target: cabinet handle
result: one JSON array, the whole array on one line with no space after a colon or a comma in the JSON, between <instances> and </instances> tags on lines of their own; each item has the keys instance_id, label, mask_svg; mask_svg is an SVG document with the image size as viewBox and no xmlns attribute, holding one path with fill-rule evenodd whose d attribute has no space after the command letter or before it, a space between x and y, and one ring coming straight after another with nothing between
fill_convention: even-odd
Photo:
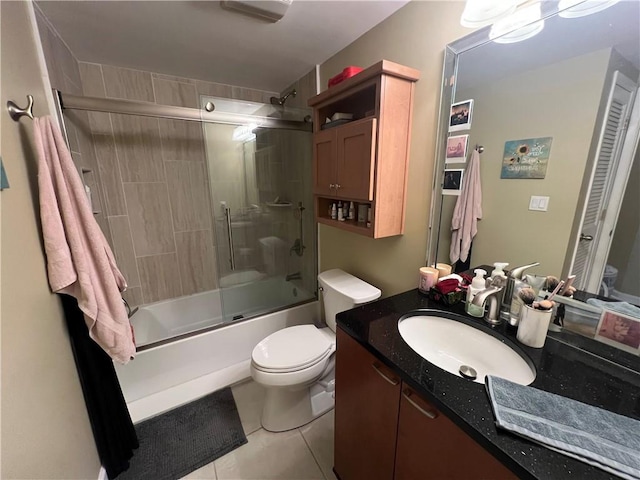
<instances>
[{"instance_id":1,"label":"cabinet handle","mask_svg":"<svg viewBox=\"0 0 640 480\"><path fill-rule=\"evenodd\" d=\"M438 414L424 409L411 399L410 397L412 394L411 390L407 389L406 389L401 393L404 397L410 404L427 417L431 419L433 419L437 418Z\"/></svg>"},{"instance_id":2,"label":"cabinet handle","mask_svg":"<svg viewBox=\"0 0 640 480\"><path fill-rule=\"evenodd\" d=\"M336 187L336 185L334 184L330 184L329 187L331 189Z\"/></svg>"},{"instance_id":3,"label":"cabinet handle","mask_svg":"<svg viewBox=\"0 0 640 480\"><path fill-rule=\"evenodd\" d=\"M341 185L339 184L335 184L335 188L337 189L341 188Z\"/></svg>"},{"instance_id":4,"label":"cabinet handle","mask_svg":"<svg viewBox=\"0 0 640 480\"><path fill-rule=\"evenodd\" d=\"M400 381L393 379L389 378L388 376L384 374L376 364L372 364L372 366L377 373L384 379L389 383L394 386L398 385Z\"/></svg>"}]
</instances>

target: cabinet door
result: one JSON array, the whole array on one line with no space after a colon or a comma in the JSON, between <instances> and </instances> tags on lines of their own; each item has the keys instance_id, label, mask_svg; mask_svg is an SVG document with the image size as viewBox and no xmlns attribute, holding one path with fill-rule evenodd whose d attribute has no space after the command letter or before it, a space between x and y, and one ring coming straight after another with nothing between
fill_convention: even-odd
<instances>
[{"instance_id":1,"label":"cabinet door","mask_svg":"<svg viewBox=\"0 0 640 480\"><path fill-rule=\"evenodd\" d=\"M439 480L498 479L513 479L517 477L438 410L416 394L412 389L403 384L398 426L395 471L395 480L435 479Z\"/></svg>"},{"instance_id":2,"label":"cabinet door","mask_svg":"<svg viewBox=\"0 0 640 480\"><path fill-rule=\"evenodd\" d=\"M376 118L364 120L337 127L337 170L338 196L368 201L373 201L376 145Z\"/></svg>"},{"instance_id":3,"label":"cabinet door","mask_svg":"<svg viewBox=\"0 0 640 480\"><path fill-rule=\"evenodd\" d=\"M337 329L335 428L335 444L334 469L341 480L393 480L397 421L400 391L400 382L399 378L341 329Z\"/></svg>"},{"instance_id":4,"label":"cabinet door","mask_svg":"<svg viewBox=\"0 0 640 480\"><path fill-rule=\"evenodd\" d=\"M336 190L334 186L337 182L337 154L336 131L334 128L314 133L313 140L314 181L313 194L335 196Z\"/></svg>"}]
</instances>

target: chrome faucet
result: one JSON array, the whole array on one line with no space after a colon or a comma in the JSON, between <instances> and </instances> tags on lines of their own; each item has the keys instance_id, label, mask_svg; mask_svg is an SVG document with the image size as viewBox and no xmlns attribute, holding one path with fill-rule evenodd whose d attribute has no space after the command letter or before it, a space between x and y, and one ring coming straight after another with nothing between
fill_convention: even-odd
<instances>
[{"instance_id":1,"label":"chrome faucet","mask_svg":"<svg viewBox=\"0 0 640 480\"><path fill-rule=\"evenodd\" d=\"M500 294L504 288L501 287L492 286L477 293L474 297L472 301L473 304L480 307L485 308L485 303L488 307L484 316L484 320L488 323L494 325L500 324L502 320L499 315L500 311Z\"/></svg>"},{"instance_id":2,"label":"chrome faucet","mask_svg":"<svg viewBox=\"0 0 640 480\"><path fill-rule=\"evenodd\" d=\"M507 278L507 283L502 297L501 308L503 318L509 320L513 292L516 280L521 280L525 270L541 264L538 261L533 263L511 269L508 273Z\"/></svg>"},{"instance_id":3,"label":"chrome faucet","mask_svg":"<svg viewBox=\"0 0 640 480\"><path fill-rule=\"evenodd\" d=\"M127 301L123 298L122 298L125 308L127 312L127 317L130 318L138 311L138 307L136 307L132 310L130 306Z\"/></svg>"},{"instance_id":4,"label":"chrome faucet","mask_svg":"<svg viewBox=\"0 0 640 480\"><path fill-rule=\"evenodd\" d=\"M285 280L287 281L303 279L300 272L295 272L295 273L287 275L286 276Z\"/></svg>"}]
</instances>

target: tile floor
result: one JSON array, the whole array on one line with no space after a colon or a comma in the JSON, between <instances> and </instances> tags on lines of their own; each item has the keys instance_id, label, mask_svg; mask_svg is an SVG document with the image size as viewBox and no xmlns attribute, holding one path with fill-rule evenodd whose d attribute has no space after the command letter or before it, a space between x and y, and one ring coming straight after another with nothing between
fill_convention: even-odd
<instances>
[{"instance_id":1,"label":"tile floor","mask_svg":"<svg viewBox=\"0 0 640 480\"><path fill-rule=\"evenodd\" d=\"M288 480L337 480L332 471L333 455L334 411L331 411L307 425L291 431L279 433L268 432L261 428L260 421L264 395L264 388L250 380L231 387L233 393L248 443L213 462L187 475L184 479L231 480L265 480L269 479Z\"/></svg>"}]
</instances>

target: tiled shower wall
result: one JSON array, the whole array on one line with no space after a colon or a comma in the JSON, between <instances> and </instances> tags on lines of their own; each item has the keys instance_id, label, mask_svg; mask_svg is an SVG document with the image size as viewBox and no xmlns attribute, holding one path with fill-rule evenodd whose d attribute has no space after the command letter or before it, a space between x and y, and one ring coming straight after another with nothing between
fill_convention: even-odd
<instances>
[{"instance_id":1,"label":"tiled shower wall","mask_svg":"<svg viewBox=\"0 0 640 480\"><path fill-rule=\"evenodd\" d=\"M114 250L118 264L131 286L125 296L132 306L217 288L215 242L202 127L199 123L89 112L66 111L65 117L71 149L75 162L84 172L84 181L91 187L95 216ZM268 103L271 96L278 93L255 90L92 63L78 62L38 11L39 28L52 86L66 93L90 96L133 100L197 108L200 94ZM306 258L316 250L307 244ZM292 221L290 227L297 230L297 223ZM309 232L315 231L312 223Z\"/></svg>"}]
</instances>

